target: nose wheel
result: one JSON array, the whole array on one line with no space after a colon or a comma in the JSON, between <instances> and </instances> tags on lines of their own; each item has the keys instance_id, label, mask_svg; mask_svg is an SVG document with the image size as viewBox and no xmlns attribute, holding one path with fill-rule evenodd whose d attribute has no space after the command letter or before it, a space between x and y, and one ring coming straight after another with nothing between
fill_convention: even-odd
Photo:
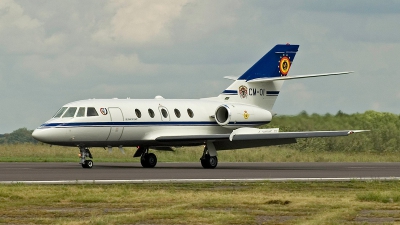
<instances>
[{"instance_id":1,"label":"nose wheel","mask_svg":"<svg viewBox=\"0 0 400 225\"><path fill-rule=\"evenodd\" d=\"M92 168L93 166L93 161L91 160L85 160L83 164L82 163L82 168Z\"/></svg>"},{"instance_id":2,"label":"nose wheel","mask_svg":"<svg viewBox=\"0 0 400 225\"><path fill-rule=\"evenodd\" d=\"M88 148L80 147L80 163L83 169L84 168L92 168L93 166L93 161L91 160L86 160L87 157L91 159L93 158L91 153L89 149Z\"/></svg>"}]
</instances>

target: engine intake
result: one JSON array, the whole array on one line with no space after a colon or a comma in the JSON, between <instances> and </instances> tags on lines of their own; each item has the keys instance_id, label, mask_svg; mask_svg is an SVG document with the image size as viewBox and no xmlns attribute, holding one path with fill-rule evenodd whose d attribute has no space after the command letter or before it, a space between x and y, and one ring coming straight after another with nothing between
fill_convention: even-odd
<instances>
[{"instance_id":1,"label":"engine intake","mask_svg":"<svg viewBox=\"0 0 400 225\"><path fill-rule=\"evenodd\" d=\"M215 118L216 120L219 125L224 126L228 124L230 120L231 114L229 107L222 105L223 106L218 107L215 113Z\"/></svg>"},{"instance_id":2,"label":"engine intake","mask_svg":"<svg viewBox=\"0 0 400 225\"><path fill-rule=\"evenodd\" d=\"M231 105L223 104L216 108L215 115L215 119L218 124L223 127L235 129L241 127L253 127L268 123L272 120L272 115L270 111L258 107L246 105L237 105L229 104Z\"/></svg>"}]
</instances>

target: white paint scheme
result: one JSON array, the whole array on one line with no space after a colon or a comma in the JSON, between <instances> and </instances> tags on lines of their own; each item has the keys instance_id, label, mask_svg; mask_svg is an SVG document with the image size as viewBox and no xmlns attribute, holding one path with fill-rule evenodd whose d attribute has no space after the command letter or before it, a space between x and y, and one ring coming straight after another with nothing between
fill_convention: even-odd
<instances>
[{"instance_id":1,"label":"white paint scheme","mask_svg":"<svg viewBox=\"0 0 400 225\"><path fill-rule=\"evenodd\" d=\"M253 127L269 123L272 118L272 109L283 83L283 79L293 79L346 74L351 72L345 72L325 74L304 75L297 77L290 77L278 73L282 65L287 62L289 66L285 67L287 73L299 46L277 45L241 77L235 80L223 93L216 97L200 99L165 99L159 95L152 99L95 99L83 100L69 103L63 106L69 109L73 107L80 108L84 107L87 113L89 107L94 108L99 116L77 116L77 110L74 117L66 117L53 118L43 124L32 133L33 137L38 140L50 144L66 146L76 146L80 148L82 167L91 168L94 162L85 159L91 158L90 147L118 147L122 150L122 146L139 146L134 158L140 156L143 167L154 167L157 161L156 156L148 152L149 148L165 150L175 146L183 146L206 145L201 161L204 168L215 168L217 164L217 151L283 144L295 143L297 138L345 136L355 132L351 131L330 131L280 132L276 129L258 129ZM259 70L264 68L265 62L269 67L267 71ZM275 49L287 49L292 48L286 52L279 51ZM150 116L150 108L154 113L154 117ZM140 110L140 115L136 114L135 110Z\"/></svg>"},{"instance_id":2,"label":"white paint scheme","mask_svg":"<svg viewBox=\"0 0 400 225\"><path fill-rule=\"evenodd\" d=\"M235 121L242 122L249 121L267 124L272 118L271 113L256 106L240 104L224 104L224 102L213 99L183 100L157 99L145 99L141 100L125 99L89 99L66 104L62 107L93 107L97 109L99 116L91 117L57 118L51 119L35 130L33 136L40 141L47 143L66 146L75 146L98 147L110 146L117 147L121 145L125 146L154 145L156 138L161 136L192 135L221 134L226 134L231 133L233 129L245 126L248 127L254 127L254 125L245 125L225 124L221 126L217 123L214 116L216 109L222 105L226 105L233 109L230 117ZM100 108L108 108L108 115L102 115L99 111ZM168 111L168 117L164 118L161 113L162 107ZM152 109L155 114L154 119L149 116L148 109ZM135 113L135 109L141 110L141 118L138 118ZM249 114L249 119L245 120L243 114L246 109ZM175 108L179 110L181 115L178 119L174 112ZM187 112L188 108L193 111L193 118L190 117ZM126 125L112 125L111 122L121 122ZM48 127L49 124L57 124L62 123L63 125ZM77 126L76 123L85 123L90 125ZM99 122L108 122L106 126L100 125ZM157 146L166 144L157 142ZM194 123L205 123L202 125L197 125ZM116 114L118 114L118 118L114 118Z\"/></svg>"}]
</instances>

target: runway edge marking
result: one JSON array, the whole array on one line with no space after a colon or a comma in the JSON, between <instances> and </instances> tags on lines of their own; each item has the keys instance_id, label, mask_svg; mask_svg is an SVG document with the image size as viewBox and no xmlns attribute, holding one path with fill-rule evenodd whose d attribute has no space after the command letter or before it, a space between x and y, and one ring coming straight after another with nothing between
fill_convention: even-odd
<instances>
[{"instance_id":1,"label":"runway edge marking","mask_svg":"<svg viewBox=\"0 0 400 225\"><path fill-rule=\"evenodd\" d=\"M48 181L0 181L0 184L34 184L49 185L82 184L133 184L156 183L211 183L234 182L260 182L264 181L277 182L286 182L290 181L297 182L320 182L327 181L331 182L352 181L373 181L377 180L382 181L391 181L400 180L400 177L356 177L352 178L264 178L242 179L159 179L137 180L70 180Z\"/></svg>"}]
</instances>

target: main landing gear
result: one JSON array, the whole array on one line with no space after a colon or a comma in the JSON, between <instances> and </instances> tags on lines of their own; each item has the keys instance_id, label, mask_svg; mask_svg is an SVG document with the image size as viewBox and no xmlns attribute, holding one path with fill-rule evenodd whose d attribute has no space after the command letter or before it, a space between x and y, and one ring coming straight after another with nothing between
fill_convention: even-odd
<instances>
[{"instance_id":1,"label":"main landing gear","mask_svg":"<svg viewBox=\"0 0 400 225\"><path fill-rule=\"evenodd\" d=\"M93 161L91 160L86 160L86 157L93 159L92 155L88 148L82 147L80 147L80 164L81 164L83 168L92 168L93 166Z\"/></svg>"},{"instance_id":2,"label":"main landing gear","mask_svg":"<svg viewBox=\"0 0 400 225\"><path fill-rule=\"evenodd\" d=\"M141 163L142 167L147 168L152 168L156 166L157 162L157 158L155 154L147 152L149 151L148 147L139 146L133 157L141 157Z\"/></svg>"},{"instance_id":3,"label":"main landing gear","mask_svg":"<svg viewBox=\"0 0 400 225\"><path fill-rule=\"evenodd\" d=\"M207 144L204 148L203 154L201 158L200 157L201 165L206 169L215 169L218 164L218 160L214 146L212 146L212 147L214 151L210 151L209 150L207 146ZM211 152L211 154L209 153Z\"/></svg>"}]
</instances>

